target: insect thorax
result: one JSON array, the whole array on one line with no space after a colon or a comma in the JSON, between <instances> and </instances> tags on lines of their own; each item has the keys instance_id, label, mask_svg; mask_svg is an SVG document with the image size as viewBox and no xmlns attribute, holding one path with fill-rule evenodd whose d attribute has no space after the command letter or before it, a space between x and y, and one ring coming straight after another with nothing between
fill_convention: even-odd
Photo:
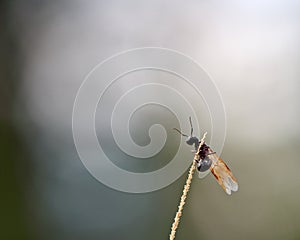
<instances>
[{"instance_id":1,"label":"insect thorax","mask_svg":"<svg viewBox=\"0 0 300 240\"><path fill-rule=\"evenodd\" d=\"M209 146L204 143L203 144L200 149L199 156L200 159L202 160L206 158L209 153Z\"/></svg>"},{"instance_id":2,"label":"insect thorax","mask_svg":"<svg viewBox=\"0 0 300 240\"><path fill-rule=\"evenodd\" d=\"M211 159L208 157L209 153L209 146L204 143L201 147L200 149L199 156L200 161L198 162L197 167L198 171L202 172L207 171L210 167L212 163Z\"/></svg>"}]
</instances>

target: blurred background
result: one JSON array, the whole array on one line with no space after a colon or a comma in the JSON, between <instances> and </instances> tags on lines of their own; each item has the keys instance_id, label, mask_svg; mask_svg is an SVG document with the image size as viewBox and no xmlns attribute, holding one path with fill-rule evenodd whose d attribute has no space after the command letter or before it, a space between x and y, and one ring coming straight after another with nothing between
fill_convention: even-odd
<instances>
[{"instance_id":1,"label":"blurred background","mask_svg":"<svg viewBox=\"0 0 300 240\"><path fill-rule=\"evenodd\" d=\"M86 75L96 64L116 53L132 48L148 46L165 47L180 51L196 60L209 72L219 89L227 112L227 134L222 156L232 169L239 182L240 190L231 196L227 196L211 175L202 180L194 179L177 234L176 239L300 239L300 164L299 160L300 146L299 78L300 74L300 2L295 0L231 1L148 1L59 1L16 0L12 1L1 1L0 28L0 99L1 196L0 239L90 239L167 239L187 173L166 188L146 194L131 194L116 191L105 186L92 177L80 161L75 148L72 135L72 109L76 93ZM164 114L163 110L156 114Z\"/></svg>"}]
</instances>

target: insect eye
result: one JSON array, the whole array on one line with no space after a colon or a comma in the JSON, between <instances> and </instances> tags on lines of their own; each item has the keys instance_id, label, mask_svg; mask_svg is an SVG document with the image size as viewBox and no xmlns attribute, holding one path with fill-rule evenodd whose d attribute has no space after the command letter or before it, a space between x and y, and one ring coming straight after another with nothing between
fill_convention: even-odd
<instances>
[{"instance_id":1,"label":"insect eye","mask_svg":"<svg viewBox=\"0 0 300 240\"><path fill-rule=\"evenodd\" d=\"M198 171L202 172L207 171L210 167L212 163L211 159L210 159L206 157L207 158L205 158L198 163L197 167Z\"/></svg>"}]
</instances>

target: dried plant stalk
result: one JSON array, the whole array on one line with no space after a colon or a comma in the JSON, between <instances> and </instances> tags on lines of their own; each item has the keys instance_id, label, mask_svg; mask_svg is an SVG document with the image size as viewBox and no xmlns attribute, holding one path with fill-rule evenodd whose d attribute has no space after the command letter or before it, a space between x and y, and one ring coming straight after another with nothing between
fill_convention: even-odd
<instances>
[{"instance_id":1,"label":"dried plant stalk","mask_svg":"<svg viewBox=\"0 0 300 240\"><path fill-rule=\"evenodd\" d=\"M178 210L175 216L174 221L172 225L170 237L169 239L172 240L176 239L175 238L176 230L178 227L180 219L188 192L190 188L191 183L193 176L193 174L196 168L196 161L199 160L199 155L200 149L204 142L207 132L205 132L201 140L197 151L195 154L193 162L190 168L189 173L187 178L186 183L183 190L180 202L178 208Z\"/></svg>"}]
</instances>

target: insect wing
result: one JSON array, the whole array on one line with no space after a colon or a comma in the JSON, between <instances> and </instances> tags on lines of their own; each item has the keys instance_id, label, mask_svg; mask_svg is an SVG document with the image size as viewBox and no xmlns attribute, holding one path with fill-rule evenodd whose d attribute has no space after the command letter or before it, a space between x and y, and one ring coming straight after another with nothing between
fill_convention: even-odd
<instances>
[{"instance_id":1,"label":"insect wing","mask_svg":"<svg viewBox=\"0 0 300 240\"><path fill-rule=\"evenodd\" d=\"M198 171L198 177L201 179L205 178L210 172L209 168L207 171L203 172Z\"/></svg>"},{"instance_id":2,"label":"insect wing","mask_svg":"<svg viewBox=\"0 0 300 240\"><path fill-rule=\"evenodd\" d=\"M207 156L210 157L212 161L212 165L210 168L211 171L213 175L214 175L218 182L227 194L230 195L231 193L231 191L237 191L238 189L238 184L236 179L233 175L231 171L224 161L215 153L213 153Z\"/></svg>"}]
</instances>

